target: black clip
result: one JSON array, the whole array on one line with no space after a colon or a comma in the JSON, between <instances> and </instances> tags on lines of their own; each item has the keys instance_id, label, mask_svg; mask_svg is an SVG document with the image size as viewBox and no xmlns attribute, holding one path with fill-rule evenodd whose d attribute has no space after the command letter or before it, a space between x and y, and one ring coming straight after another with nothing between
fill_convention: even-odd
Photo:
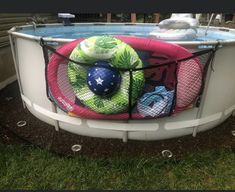
<instances>
[{"instance_id":1,"label":"black clip","mask_svg":"<svg viewBox=\"0 0 235 192\"><path fill-rule=\"evenodd\" d=\"M40 41L40 46L43 47L44 47L45 43L44 44L44 40L41 36Z\"/></svg>"}]
</instances>

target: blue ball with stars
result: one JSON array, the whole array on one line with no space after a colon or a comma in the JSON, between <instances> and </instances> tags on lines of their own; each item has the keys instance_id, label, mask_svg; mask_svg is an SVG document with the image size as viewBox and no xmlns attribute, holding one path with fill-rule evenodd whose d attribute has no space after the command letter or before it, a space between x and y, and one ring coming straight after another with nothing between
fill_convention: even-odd
<instances>
[{"instance_id":1,"label":"blue ball with stars","mask_svg":"<svg viewBox=\"0 0 235 192\"><path fill-rule=\"evenodd\" d=\"M108 62L104 61L97 61L94 65L93 67L90 67L87 73L87 83L90 90L97 95L102 96L108 96L112 95L115 91L119 89L121 81L121 76L118 70L111 66Z\"/></svg>"}]
</instances>

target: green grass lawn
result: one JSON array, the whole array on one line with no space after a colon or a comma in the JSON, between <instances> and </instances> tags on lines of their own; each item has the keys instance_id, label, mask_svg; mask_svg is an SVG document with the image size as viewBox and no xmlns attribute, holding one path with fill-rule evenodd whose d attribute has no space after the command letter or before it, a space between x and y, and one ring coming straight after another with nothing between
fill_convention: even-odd
<instances>
[{"instance_id":1,"label":"green grass lawn","mask_svg":"<svg viewBox=\"0 0 235 192\"><path fill-rule=\"evenodd\" d=\"M85 156L67 157L62 157L47 151L33 146L19 145L6 145L0 144L0 189L235 189L235 156L234 152L227 150L217 150L194 154L186 156L179 161L174 159L166 161L158 157L140 157L132 158L128 157L124 158L93 158Z\"/></svg>"}]
</instances>

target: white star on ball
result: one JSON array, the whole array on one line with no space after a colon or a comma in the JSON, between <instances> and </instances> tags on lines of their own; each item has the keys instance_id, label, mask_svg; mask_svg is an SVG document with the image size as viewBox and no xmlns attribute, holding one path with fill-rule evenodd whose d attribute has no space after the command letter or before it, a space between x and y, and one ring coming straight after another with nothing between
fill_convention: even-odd
<instances>
[{"instance_id":1,"label":"white star on ball","mask_svg":"<svg viewBox=\"0 0 235 192\"><path fill-rule=\"evenodd\" d=\"M102 85L102 84L104 80L103 81L100 77L97 79L95 79L97 84L98 86L98 84Z\"/></svg>"},{"instance_id":2,"label":"white star on ball","mask_svg":"<svg viewBox=\"0 0 235 192\"><path fill-rule=\"evenodd\" d=\"M103 90L105 91L103 92L106 92L110 90L107 88Z\"/></svg>"},{"instance_id":3,"label":"white star on ball","mask_svg":"<svg viewBox=\"0 0 235 192\"><path fill-rule=\"evenodd\" d=\"M92 84L91 81L88 81L88 83L91 87Z\"/></svg>"}]
</instances>

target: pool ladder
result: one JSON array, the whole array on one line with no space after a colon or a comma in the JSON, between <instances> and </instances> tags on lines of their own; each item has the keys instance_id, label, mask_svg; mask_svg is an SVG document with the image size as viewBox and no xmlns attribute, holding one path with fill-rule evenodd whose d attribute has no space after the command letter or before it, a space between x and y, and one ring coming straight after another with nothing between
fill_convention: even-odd
<instances>
[{"instance_id":1,"label":"pool ladder","mask_svg":"<svg viewBox=\"0 0 235 192\"><path fill-rule=\"evenodd\" d=\"M207 32L209 28L212 21L212 19L214 15L214 14L213 12L210 18L205 32L205 36L207 36Z\"/></svg>"}]
</instances>

